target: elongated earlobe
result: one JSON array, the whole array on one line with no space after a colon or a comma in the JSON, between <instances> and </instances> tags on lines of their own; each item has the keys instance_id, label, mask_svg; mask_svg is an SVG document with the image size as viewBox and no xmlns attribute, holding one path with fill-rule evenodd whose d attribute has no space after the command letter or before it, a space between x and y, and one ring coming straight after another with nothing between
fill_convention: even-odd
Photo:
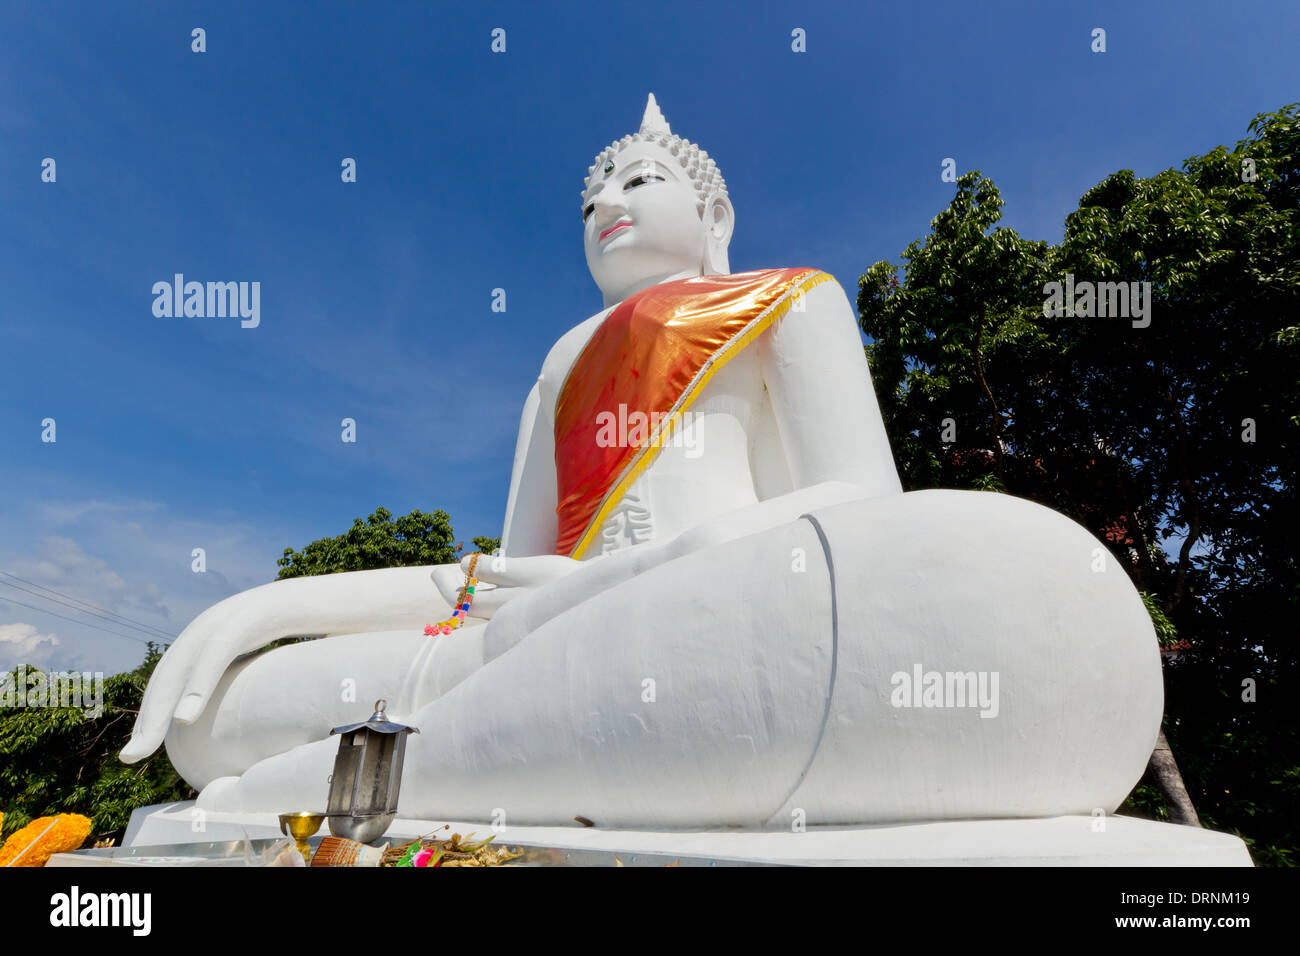
<instances>
[{"instance_id":1,"label":"elongated earlobe","mask_svg":"<svg viewBox=\"0 0 1300 956\"><path fill-rule=\"evenodd\" d=\"M715 195L704 205L703 224L705 231L705 246L702 274L726 275L730 273L728 254L729 242L734 230L734 210L728 198L724 195Z\"/></svg>"}]
</instances>

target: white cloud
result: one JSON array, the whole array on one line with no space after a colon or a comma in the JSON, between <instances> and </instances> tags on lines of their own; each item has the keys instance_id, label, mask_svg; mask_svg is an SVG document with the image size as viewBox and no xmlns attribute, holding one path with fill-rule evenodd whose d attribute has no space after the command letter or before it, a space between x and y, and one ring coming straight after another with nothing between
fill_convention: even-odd
<instances>
[{"instance_id":1,"label":"white cloud","mask_svg":"<svg viewBox=\"0 0 1300 956\"><path fill-rule=\"evenodd\" d=\"M84 588L94 592L112 595L115 602L120 601L120 596L126 589L126 582L102 560L87 554L83 548L70 538L57 535L46 535L40 540L39 547L44 559L31 567L35 574L46 573L50 579L73 578L82 582Z\"/></svg>"},{"instance_id":2,"label":"white cloud","mask_svg":"<svg viewBox=\"0 0 1300 956\"><path fill-rule=\"evenodd\" d=\"M144 640L168 640L152 628L174 637L204 609L231 594L273 579L278 540L287 534L233 515L182 516L154 502L127 497L117 499L98 491L83 495L56 495L15 508L0 523L0 569L24 580L0 576L0 623L14 627L13 621L33 622L38 631L59 633L58 644L44 642L37 649L48 659L29 663L65 668L81 658L89 669L114 673L132 668L142 659ZM133 621L106 620L60 603L70 598L121 615ZM202 546L207 554L208 573L193 574L191 550ZM48 614L28 609L21 604L43 607ZM18 646L10 642L5 653Z\"/></svg>"},{"instance_id":3,"label":"white cloud","mask_svg":"<svg viewBox=\"0 0 1300 956\"><path fill-rule=\"evenodd\" d=\"M60 525L82 520L91 513L110 514L119 513L137 513L157 511L164 507L161 503L141 500L107 501L96 499L71 502L53 502L40 505L41 517L48 522Z\"/></svg>"},{"instance_id":4,"label":"white cloud","mask_svg":"<svg viewBox=\"0 0 1300 956\"><path fill-rule=\"evenodd\" d=\"M25 623L0 624L0 668L10 669L21 663L40 666L44 666L49 663L54 649L62 644L55 634L40 634L37 627Z\"/></svg>"}]
</instances>

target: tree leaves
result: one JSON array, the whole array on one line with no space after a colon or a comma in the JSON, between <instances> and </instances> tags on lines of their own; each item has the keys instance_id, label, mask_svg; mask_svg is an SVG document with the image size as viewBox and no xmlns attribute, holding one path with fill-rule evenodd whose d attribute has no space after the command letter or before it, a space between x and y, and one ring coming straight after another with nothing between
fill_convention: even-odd
<instances>
[{"instance_id":1,"label":"tree leaves","mask_svg":"<svg viewBox=\"0 0 1300 956\"><path fill-rule=\"evenodd\" d=\"M1147 178L1121 169L1086 192L1069 216L1060 245L1029 241L998 225L1002 201L993 182L975 170L960 177L952 202L932 220L930 234L907 245L900 265L878 261L860 278L858 305L870 366L905 487L1001 488L1056 508L1089 528L1133 577L1161 634L1177 634L1193 647L1167 668L1167 732L1193 796L1209 825L1250 827L1257 855L1275 863L1292 860L1300 734L1288 705L1298 672L1295 634L1300 588L1293 529L1300 524L1295 484L1300 440L1300 103L1253 119L1248 138ZM1150 283L1151 324L1139 329L1123 318L1043 317L1046 282L1062 282L1068 274L1079 281ZM1242 700L1245 679L1256 681L1257 699Z\"/></svg>"},{"instance_id":2,"label":"tree leaves","mask_svg":"<svg viewBox=\"0 0 1300 956\"><path fill-rule=\"evenodd\" d=\"M315 540L299 551L285 549L283 557L276 562L280 568L277 579L351 571L446 564L456 562L464 552L463 544L456 541L448 513L439 509L429 514L414 509L409 515L396 518L386 509L380 507L366 519L355 519L350 529L342 535ZM500 538L477 536L471 541L478 552L490 554L500 547Z\"/></svg>"},{"instance_id":3,"label":"tree leaves","mask_svg":"<svg viewBox=\"0 0 1300 956\"><path fill-rule=\"evenodd\" d=\"M396 518L382 506L366 519L355 519L350 529L339 536L319 539L310 543L300 553L288 548L277 562L280 568L277 579L339 572L452 563L456 560L457 550L448 513L442 510L426 513L414 510L408 515Z\"/></svg>"},{"instance_id":4,"label":"tree leaves","mask_svg":"<svg viewBox=\"0 0 1300 956\"><path fill-rule=\"evenodd\" d=\"M132 810L140 806L186 799L194 794L160 751L141 764L127 767L116 756L128 741L146 682L161 656L161 648L150 643L144 662L133 671L104 678L103 712L96 718L79 708L27 707L0 707L0 807L4 812L4 832L6 836L37 818L62 813L80 813L92 818L96 839L125 828ZM15 683L19 672L10 674Z\"/></svg>"}]
</instances>

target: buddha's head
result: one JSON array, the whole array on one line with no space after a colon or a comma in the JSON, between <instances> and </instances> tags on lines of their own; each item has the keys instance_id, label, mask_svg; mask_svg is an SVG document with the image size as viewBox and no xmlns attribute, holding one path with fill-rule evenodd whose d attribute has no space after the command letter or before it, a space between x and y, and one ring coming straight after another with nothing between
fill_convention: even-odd
<instances>
[{"instance_id":1,"label":"buddha's head","mask_svg":"<svg viewBox=\"0 0 1300 956\"><path fill-rule=\"evenodd\" d=\"M609 305L639 289L672 278L692 275L729 273L727 250L734 223L734 212L726 192L725 183L713 159L695 145L672 134L651 93L639 131L606 147L590 168L583 192L584 245L588 268Z\"/></svg>"}]
</instances>

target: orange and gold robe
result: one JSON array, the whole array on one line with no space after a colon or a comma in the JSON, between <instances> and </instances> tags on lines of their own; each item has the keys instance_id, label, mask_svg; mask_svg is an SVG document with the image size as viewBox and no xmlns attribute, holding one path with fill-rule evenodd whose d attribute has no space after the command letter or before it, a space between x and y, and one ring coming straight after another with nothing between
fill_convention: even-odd
<instances>
[{"instance_id":1,"label":"orange and gold robe","mask_svg":"<svg viewBox=\"0 0 1300 956\"><path fill-rule=\"evenodd\" d=\"M580 559L587 554L606 518L638 476L649 466L713 374L791 309L798 296L833 277L813 268L789 268L697 277L659 284L628 297L605 318L574 362L559 393L555 415L555 455L558 489L556 553ZM609 420L625 421L638 415L652 426L624 431L619 441L610 441Z\"/></svg>"}]
</instances>

